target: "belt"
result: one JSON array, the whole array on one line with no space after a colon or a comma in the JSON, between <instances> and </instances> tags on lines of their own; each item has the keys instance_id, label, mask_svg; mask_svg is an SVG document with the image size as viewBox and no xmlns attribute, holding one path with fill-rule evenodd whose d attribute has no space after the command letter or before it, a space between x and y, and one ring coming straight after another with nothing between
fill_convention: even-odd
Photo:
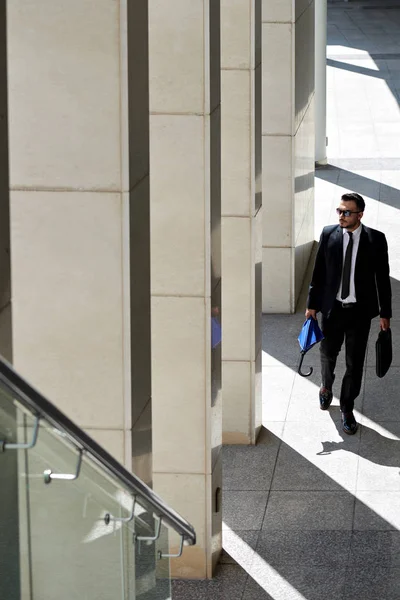
<instances>
[{"instance_id":1,"label":"belt","mask_svg":"<svg viewBox=\"0 0 400 600\"><path fill-rule=\"evenodd\" d=\"M356 302L351 302L347 303L336 300L337 303L340 307L345 309L354 308L358 305L357 304Z\"/></svg>"}]
</instances>

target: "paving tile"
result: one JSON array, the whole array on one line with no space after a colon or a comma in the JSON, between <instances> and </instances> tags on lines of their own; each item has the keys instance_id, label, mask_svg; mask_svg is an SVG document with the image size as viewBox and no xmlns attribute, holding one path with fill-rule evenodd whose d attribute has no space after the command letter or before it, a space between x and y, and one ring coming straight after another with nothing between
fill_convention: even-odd
<instances>
[{"instance_id":1,"label":"paving tile","mask_svg":"<svg viewBox=\"0 0 400 600\"><path fill-rule=\"evenodd\" d=\"M327 39L327 43L330 45L342 45L348 41L346 37L342 34L338 32L334 34L328 34Z\"/></svg>"},{"instance_id":2,"label":"paving tile","mask_svg":"<svg viewBox=\"0 0 400 600\"><path fill-rule=\"evenodd\" d=\"M176 579L172 581L172 596L173 600L207 600L207 592L208 582L205 580L178 580Z\"/></svg>"},{"instance_id":3,"label":"paving tile","mask_svg":"<svg viewBox=\"0 0 400 600\"><path fill-rule=\"evenodd\" d=\"M346 436L341 432L339 410L337 409L336 425L332 420L332 409L328 414L327 420L324 424L317 423L311 428L302 423L286 423L273 479L272 490L334 490L341 491L343 489L355 491L358 463L359 436Z\"/></svg>"},{"instance_id":4,"label":"paving tile","mask_svg":"<svg viewBox=\"0 0 400 600\"><path fill-rule=\"evenodd\" d=\"M252 568L249 579L246 584L243 600L257 600L261 599L282 600L320 600L324 598L343 600L343 590L345 578L345 569L335 570L326 567L310 568L282 567L276 570L260 560L260 564Z\"/></svg>"},{"instance_id":5,"label":"paving tile","mask_svg":"<svg viewBox=\"0 0 400 600\"><path fill-rule=\"evenodd\" d=\"M220 562L223 564L237 564L245 569L249 569L253 561L259 535L259 531L231 531L228 529L223 529L223 551Z\"/></svg>"},{"instance_id":6,"label":"paving tile","mask_svg":"<svg viewBox=\"0 0 400 600\"><path fill-rule=\"evenodd\" d=\"M348 42L355 42L362 41L366 42L367 38L366 34L359 30L342 30L342 34L344 35Z\"/></svg>"},{"instance_id":7,"label":"paving tile","mask_svg":"<svg viewBox=\"0 0 400 600\"><path fill-rule=\"evenodd\" d=\"M274 463L270 461L259 470L247 467L242 469L237 469L223 476L223 490L265 490L266 493L270 488Z\"/></svg>"},{"instance_id":8,"label":"paving tile","mask_svg":"<svg viewBox=\"0 0 400 600\"><path fill-rule=\"evenodd\" d=\"M361 425L360 456L356 490L375 490L400 491L400 438L400 425L399 421L385 424L389 431L384 435L375 429L364 424Z\"/></svg>"},{"instance_id":9,"label":"paving tile","mask_svg":"<svg viewBox=\"0 0 400 600\"><path fill-rule=\"evenodd\" d=\"M390 532L391 540L392 538L391 555L391 566L394 568L400 569L400 534L399 530L394 532Z\"/></svg>"},{"instance_id":10,"label":"paving tile","mask_svg":"<svg viewBox=\"0 0 400 600\"><path fill-rule=\"evenodd\" d=\"M345 156L332 158L329 161L333 164L339 169L346 169L347 171L354 172L377 170L383 168L382 164L384 161L384 159L379 159L367 157L365 155L362 157L350 158ZM397 166L397 159L393 164L389 159L385 159L385 164L390 168L395 168L391 165L396 164Z\"/></svg>"},{"instance_id":11,"label":"paving tile","mask_svg":"<svg viewBox=\"0 0 400 600\"><path fill-rule=\"evenodd\" d=\"M295 377L294 369L283 366L264 366L262 376L262 381L263 413L264 417L270 421L284 421L286 416L289 405L291 393Z\"/></svg>"},{"instance_id":12,"label":"paving tile","mask_svg":"<svg viewBox=\"0 0 400 600\"><path fill-rule=\"evenodd\" d=\"M341 356L336 368L336 378L333 387L334 398L331 407L330 411L321 411L319 407L319 391L321 383L321 379L318 368L309 378L304 378L297 375L294 382L289 406L286 418L286 421L309 422L309 421L325 423L329 418L329 412L335 411L335 407L339 407L339 403L341 384L345 371L344 360L344 356ZM360 410L363 403L364 380L363 380L360 394L355 401L355 409ZM310 362L305 362L306 366L313 364Z\"/></svg>"},{"instance_id":13,"label":"paving tile","mask_svg":"<svg viewBox=\"0 0 400 600\"><path fill-rule=\"evenodd\" d=\"M267 445L271 447L279 446L282 435L283 428L280 427L280 423L284 425L284 422L277 422L275 421L271 423L271 427L262 426L257 440L257 445Z\"/></svg>"},{"instance_id":14,"label":"paving tile","mask_svg":"<svg viewBox=\"0 0 400 600\"><path fill-rule=\"evenodd\" d=\"M322 491L333 490L342 491L341 485L332 478L328 476L303 456L284 444L280 450L272 484L272 489L276 491L281 490L286 490ZM355 478L357 466L355 460L352 470ZM336 468L336 473L340 475L340 464ZM348 486L352 487L351 480Z\"/></svg>"},{"instance_id":15,"label":"paving tile","mask_svg":"<svg viewBox=\"0 0 400 600\"><path fill-rule=\"evenodd\" d=\"M354 23L350 18L343 18L338 16L333 18L333 20L328 22L334 23L338 26L339 30L340 31L345 30L349 31L351 30L355 30L359 31L360 29L358 25L359 24Z\"/></svg>"},{"instance_id":16,"label":"paving tile","mask_svg":"<svg viewBox=\"0 0 400 600\"><path fill-rule=\"evenodd\" d=\"M399 572L394 572L390 569L370 566L368 569L362 569L351 567L348 568L346 576L345 598L361 598L364 600L375 600L379 599L386 600L394 600L400 596L394 595L396 588L398 595L400 590L400 585L395 585L394 579L399 576Z\"/></svg>"},{"instance_id":17,"label":"paving tile","mask_svg":"<svg viewBox=\"0 0 400 600\"><path fill-rule=\"evenodd\" d=\"M283 431L285 426L285 422L283 421L270 421L268 420L268 416L263 415L263 430L268 432L269 435L273 435L281 439L283 434Z\"/></svg>"},{"instance_id":18,"label":"paving tile","mask_svg":"<svg viewBox=\"0 0 400 600\"><path fill-rule=\"evenodd\" d=\"M256 551L259 556L278 571L282 565L300 567L330 567L336 569L346 566L350 549L351 531L267 531L263 530L260 534L257 545Z\"/></svg>"},{"instance_id":19,"label":"paving tile","mask_svg":"<svg viewBox=\"0 0 400 600\"><path fill-rule=\"evenodd\" d=\"M242 596L248 576L247 572L239 566L229 565L220 565L214 578L208 582L207 595L207 600L230 600L234 598L240 599Z\"/></svg>"},{"instance_id":20,"label":"paving tile","mask_svg":"<svg viewBox=\"0 0 400 600\"><path fill-rule=\"evenodd\" d=\"M223 478L229 474L234 471L235 465L235 461L238 445L224 445L221 450L222 462Z\"/></svg>"},{"instance_id":21,"label":"paving tile","mask_svg":"<svg viewBox=\"0 0 400 600\"><path fill-rule=\"evenodd\" d=\"M288 410L286 418L286 422L293 421L299 422L304 421L326 420L325 416L319 407L319 390L321 383L321 379L319 370L315 369L312 375L306 378L296 375L293 387ZM311 365L311 361L306 358L303 364L306 370Z\"/></svg>"},{"instance_id":22,"label":"paving tile","mask_svg":"<svg viewBox=\"0 0 400 600\"><path fill-rule=\"evenodd\" d=\"M397 206L400 200L400 190L384 183L382 184L381 184L379 197L380 201L384 202L388 200L392 202L395 201Z\"/></svg>"},{"instance_id":23,"label":"paving tile","mask_svg":"<svg viewBox=\"0 0 400 600\"><path fill-rule=\"evenodd\" d=\"M316 492L294 491L272 491L269 496L266 513L263 523L263 529L268 531L279 530L304 530L308 531L317 530L351 530L352 526L355 499L353 495L346 492L326 491Z\"/></svg>"},{"instance_id":24,"label":"paving tile","mask_svg":"<svg viewBox=\"0 0 400 600\"><path fill-rule=\"evenodd\" d=\"M364 33L370 38L375 34L376 35L381 35L385 33L385 31L382 26L376 25L375 25L369 22L364 22L366 23L359 24L359 27L360 31ZM376 47L377 49L379 45L371 44L368 38L367 39L366 43L369 48L375 50Z\"/></svg>"},{"instance_id":25,"label":"paving tile","mask_svg":"<svg viewBox=\"0 0 400 600\"><path fill-rule=\"evenodd\" d=\"M387 596L388 600L398 600L400 597L400 568L394 568L396 569L391 569L388 575Z\"/></svg>"},{"instance_id":26,"label":"paving tile","mask_svg":"<svg viewBox=\"0 0 400 600\"><path fill-rule=\"evenodd\" d=\"M289 367L296 367L298 363L300 349L297 339L304 321L304 316L297 315L296 318L288 319L288 315L263 315L262 326L262 342L263 356L262 361L263 365L278 366L285 365Z\"/></svg>"},{"instance_id":27,"label":"paving tile","mask_svg":"<svg viewBox=\"0 0 400 600\"><path fill-rule=\"evenodd\" d=\"M241 599L248 575L246 571L235 565L219 565L216 574L212 580L172 580L172 596L173 600L229 600L233 598Z\"/></svg>"},{"instance_id":28,"label":"paving tile","mask_svg":"<svg viewBox=\"0 0 400 600\"><path fill-rule=\"evenodd\" d=\"M289 595L287 590L287 586L280 584L280 582L274 583L272 584L270 580L270 587L274 586L274 596L272 596L260 585L253 579L250 576L247 581L242 599L243 600L298 600L298 595ZM279 592L275 589L278 588Z\"/></svg>"},{"instance_id":29,"label":"paving tile","mask_svg":"<svg viewBox=\"0 0 400 600\"><path fill-rule=\"evenodd\" d=\"M235 531L246 530L260 530L263 519L267 502L268 492L260 491L232 491L226 490L223 495L223 528L228 528Z\"/></svg>"},{"instance_id":30,"label":"paving tile","mask_svg":"<svg viewBox=\"0 0 400 600\"><path fill-rule=\"evenodd\" d=\"M338 179L340 175L340 169L331 165L326 165L328 166L316 169L315 175L317 179L321 179L333 183L337 183Z\"/></svg>"},{"instance_id":31,"label":"paving tile","mask_svg":"<svg viewBox=\"0 0 400 600\"><path fill-rule=\"evenodd\" d=\"M381 531L396 530L400 530L400 492L384 491L356 491L356 498L354 520L354 530L364 531L367 530L376 530Z\"/></svg>"},{"instance_id":32,"label":"paving tile","mask_svg":"<svg viewBox=\"0 0 400 600\"><path fill-rule=\"evenodd\" d=\"M374 367L370 367L366 369L365 381L365 385L363 409L363 413L369 418L375 421L398 421L398 384L400 373L400 367L392 367L384 378L377 378Z\"/></svg>"},{"instance_id":33,"label":"paving tile","mask_svg":"<svg viewBox=\"0 0 400 600\"><path fill-rule=\"evenodd\" d=\"M365 171L361 174L353 171L348 171L343 169L340 174L338 181L340 186L352 189L356 189L362 195L371 198L379 199L381 173L380 170L372 171ZM366 204L367 211L368 213L368 204Z\"/></svg>"},{"instance_id":34,"label":"paving tile","mask_svg":"<svg viewBox=\"0 0 400 600\"><path fill-rule=\"evenodd\" d=\"M381 567L383 568L400 567L400 532L384 531L354 531L351 537L350 553L348 561L349 566L367 569L370 567Z\"/></svg>"},{"instance_id":35,"label":"paving tile","mask_svg":"<svg viewBox=\"0 0 400 600\"><path fill-rule=\"evenodd\" d=\"M252 446L231 446L223 448L223 488L227 490L269 490L271 482L277 454L281 440L271 436L269 443Z\"/></svg>"}]
</instances>

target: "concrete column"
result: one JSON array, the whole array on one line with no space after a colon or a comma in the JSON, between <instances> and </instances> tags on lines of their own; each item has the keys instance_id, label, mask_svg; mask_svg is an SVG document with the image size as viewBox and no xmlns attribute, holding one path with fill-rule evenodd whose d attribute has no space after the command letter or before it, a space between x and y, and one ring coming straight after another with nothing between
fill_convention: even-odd
<instances>
[{"instance_id":1,"label":"concrete column","mask_svg":"<svg viewBox=\"0 0 400 600\"><path fill-rule=\"evenodd\" d=\"M0 157L0 355L11 362L12 358L11 286L10 277L11 270L10 259L9 179L8 150L7 72L6 17L6 4L3 0L0 4ZM7 452L2 455L2 484L0 488L0 511L8 517L0 519L0 597L12 600L19 600L21 596L21 576L20 543L18 493L19 480L18 475L18 454L14 452ZM16 435L16 409L0 396L0 435L3 439L10 434L10 425L15 425L14 435Z\"/></svg>"},{"instance_id":2,"label":"concrete column","mask_svg":"<svg viewBox=\"0 0 400 600\"><path fill-rule=\"evenodd\" d=\"M7 57L6 34L6 7L4 1L0 5L0 29L2 33L0 51L0 96L0 354L11 362L12 358L11 313L11 275L10 252L10 218L9 195L9 172L8 149L8 121L7 98Z\"/></svg>"},{"instance_id":3,"label":"concrete column","mask_svg":"<svg viewBox=\"0 0 400 600\"><path fill-rule=\"evenodd\" d=\"M263 49L262 53L263 73L263 253L263 313L289 313L294 311L314 240L314 162L315 150L314 127L314 0L303 0L263 0Z\"/></svg>"},{"instance_id":4,"label":"concrete column","mask_svg":"<svg viewBox=\"0 0 400 600\"><path fill-rule=\"evenodd\" d=\"M221 29L222 157L222 213L223 319L223 443L235 443L254 444L261 425L261 275L262 232L261 195L261 0L223 0L221 8Z\"/></svg>"},{"instance_id":5,"label":"concrete column","mask_svg":"<svg viewBox=\"0 0 400 600\"><path fill-rule=\"evenodd\" d=\"M211 315L220 312L221 277L220 258L220 38L219 2L214 0L191 2L184 0L149 0L150 122L151 243L153 430L154 488L169 503L194 524L199 542L173 564L173 575L190 578L210 577L221 547L221 511L215 500L221 481L220 449L221 445L221 346L211 347ZM171 548L175 549L180 541L173 538Z\"/></svg>"},{"instance_id":6,"label":"concrete column","mask_svg":"<svg viewBox=\"0 0 400 600\"><path fill-rule=\"evenodd\" d=\"M327 164L327 150L326 137L327 133L326 120L327 99L326 66L327 30L327 0L321 0L315 4L315 160L318 165L323 165Z\"/></svg>"},{"instance_id":7,"label":"concrete column","mask_svg":"<svg viewBox=\"0 0 400 600\"><path fill-rule=\"evenodd\" d=\"M97 0L95 4L78 0L42 1L14 0L8 4L12 266L14 364L21 373L129 468L140 461L147 468L147 480L151 479L147 450L151 445L149 425L150 394L149 371L142 371L140 354L150 356L150 320L145 295L149 296L149 232L148 141L147 0L129 3ZM140 325L134 312L142 306ZM132 448L132 437L142 446Z\"/></svg>"},{"instance_id":8,"label":"concrete column","mask_svg":"<svg viewBox=\"0 0 400 600\"><path fill-rule=\"evenodd\" d=\"M11 0L8 4L11 222L14 365L19 371L128 468L151 484L150 274L149 237L148 0L57 1ZM60 530L53 527L55 516L61 515L60 531L72 515L82 515L82 498L69 486L62 499L50 493L45 512L26 492L26 480L20 478L23 484L19 491L20 574L22 593L26 598L31 581L35 597L72 598L78 582L83 582L97 598L111 589L118 590L121 582L118 564L120 557L119 538L91 541L87 567L82 571L82 557L70 551L76 540L65 535L66 552L73 557L67 577L47 578L46 548L59 548ZM109 553L110 572L105 585L90 564L98 551ZM95 503L88 502L88 523L99 517ZM31 546L27 545L29 511ZM31 491L40 480L32 479L29 486ZM151 579L142 582L142 588L151 586ZM28 564L27 548L33 562Z\"/></svg>"}]
</instances>

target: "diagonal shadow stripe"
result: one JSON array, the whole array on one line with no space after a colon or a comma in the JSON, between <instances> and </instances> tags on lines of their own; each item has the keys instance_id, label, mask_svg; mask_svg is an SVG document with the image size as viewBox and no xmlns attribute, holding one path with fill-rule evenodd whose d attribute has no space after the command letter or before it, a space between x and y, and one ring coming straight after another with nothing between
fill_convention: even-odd
<instances>
[{"instance_id":1,"label":"diagonal shadow stripe","mask_svg":"<svg viewBox=\"0 0 400 600\"><path fill-rule=\"evenodd\" d=\"M330 174L338 175L335 184L348 188L349 191L354 191L362 195L396 208L400 208L400 190L396 188L358 174L351 171L328 164L322 169L317 169L314 175L318 178L326 180L330 180ZM378 160L375 168L379 168Z\"/></svg>"},{"instance_id":2,"label":"diagonal shadow stripe","mask_svg":"<svg viewBox=\"0 0 400 600\"><path fill-rule=\"evenodd\" d=\"M377 70L370 69L356 65L354 65L331 59L327 58L327 66L333 67L352 72L359 74L365 75L385 80L386 78L384 74Z\"/></svg>"},{"instance_id":3,"label":"diagonal shadow stripe","mask_svg":"<svg viewBox=\"0 0 400 600\"><path fill-rule=\"evenodd\" d=\"M173 600L273 600L288 598L295 600L318 600L322 598L349 599L396 598L400 583L398 576L400 533L395 526L369 507L363 494L356 496L338 484L320 468L332 459L327 454L319 459L319 468L297 449L263 427L257 447L235 446L224 447L223 518L224 524L223 539L224 553L215 578L208 581L173 581ZM342 442L346 449L351 451L358 445L353 438Z\"/></svg>"},{"instance_id":4,"label":"diagonal shadow stripe","mask_svg":"<svg viewBox=\"0 0 400 600\"><path fill-rule=\"evenodd\" d=\"M340 69L359 74L381 79L381 80L385 81L390 91L394 97L399 103L400 100L399 92L396 87L397 84L393 81L392 81L390 73L371 69L357 65L354 65L336 60L328 58L327 61L327 66ZM368 58L376 58L376 55L369 55ZM345 56L341 56L342 60L346 58ZM400 54L396 57L400 60Z\"/></svg>"}]
</instances>

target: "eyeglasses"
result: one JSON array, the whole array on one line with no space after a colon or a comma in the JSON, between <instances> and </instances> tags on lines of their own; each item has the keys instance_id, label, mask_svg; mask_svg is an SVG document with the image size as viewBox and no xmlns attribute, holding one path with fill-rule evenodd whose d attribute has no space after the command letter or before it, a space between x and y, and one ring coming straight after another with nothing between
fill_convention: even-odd
<instances>
[{"instance_id":1,"label":"eyeglasses","mask_svg":"<svg viewBox=\"0 0 400 600\"><path fill-rule=\"evenodd\" d=\"M357 214L364 211L358 211L342 210L338 208L337 207L336 212L339 216L342 215L346 217L348 217L352 214Z\"/></svg>"}]
</instances>

